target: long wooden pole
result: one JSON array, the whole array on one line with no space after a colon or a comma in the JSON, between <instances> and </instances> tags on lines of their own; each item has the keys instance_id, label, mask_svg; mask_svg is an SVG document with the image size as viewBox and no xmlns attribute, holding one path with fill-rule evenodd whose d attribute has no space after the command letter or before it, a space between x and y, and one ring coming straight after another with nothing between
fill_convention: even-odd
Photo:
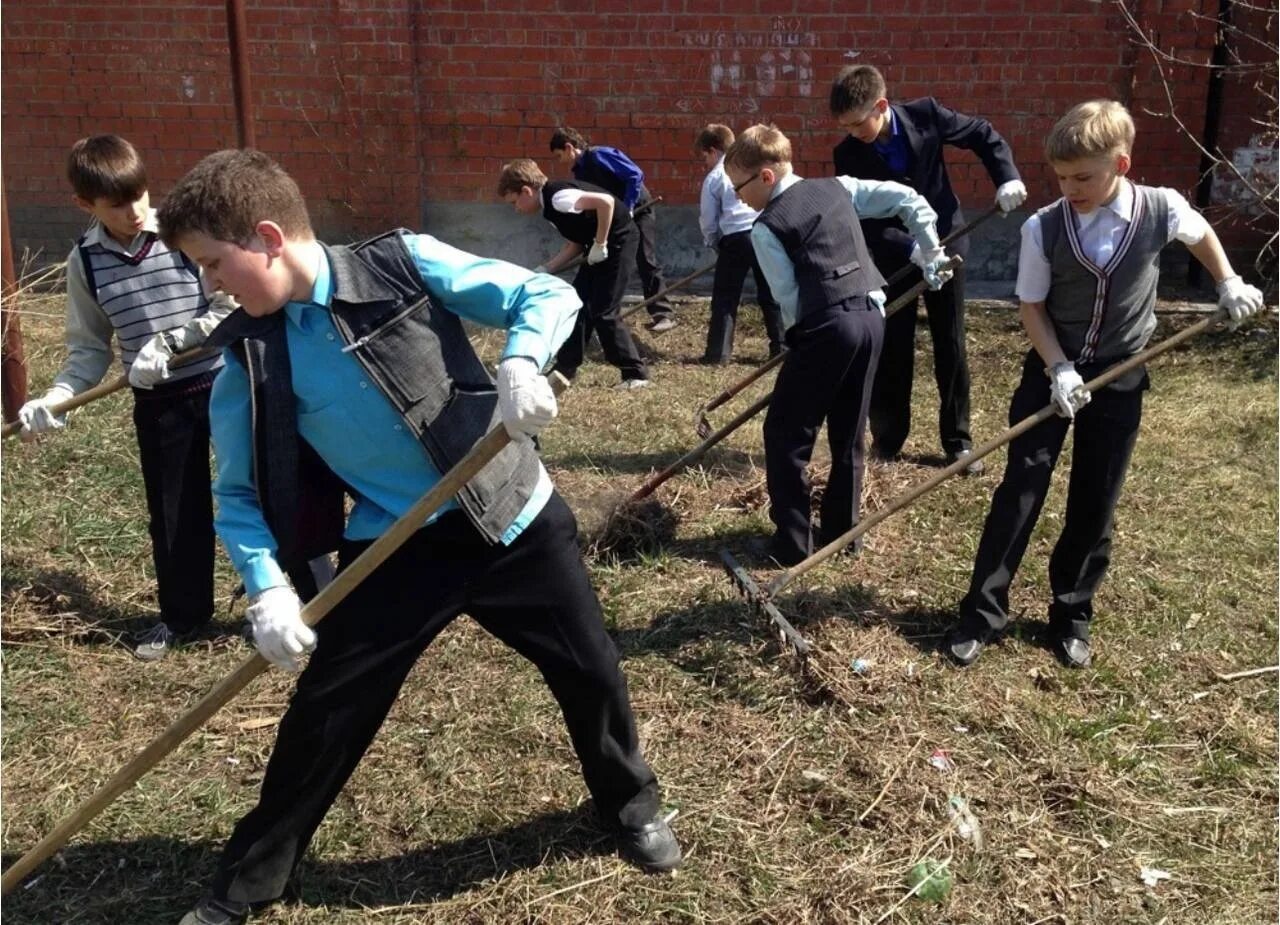
<instances>
[{"instance_id":1,"label":"long wooden pole","mask_svg":"<svg viewBox=\"0 0 1280 925\"><path fill-rule=\"evenodd\" d=\"M984 444L973 448L972 453L955 461L866 518L807 558L778 575L765 589L765 597L772 598L805 573L828 559L891 516L907 507L948 479L957 474L973 463L1055 415L1054 405L1051 403ZM1086 390L1093 392L1217 324L1227 317L1225 310L1219 309L1211 316L1108 369L1083 385Z\"/></svg>"},{"instance_id":2,"label":"long wooden pole","mask_svg":"<svg viewBox=\"0 0 1280 925\"><path fill-rule=\"evenodd\" d=\"M128 385L128 376L123 374L115 379L104 382L53 406L50 410L57 417L67 412L84 406L96 400L121 390ZM174 368L206 358L217 352L200 348L196 348L175 355L170 361L169 366ZM6 438L21 431L21 422L15 421L4 425L0 432L0 438Z\"/></svg>"},{"instance_id":3,"label":"long wooden pole","mask_svg":"<svg viewBox=\"0 0 1280 925\"><path fill-rule=\"evenodd\" d=\"M175 748L268 667L267 661L255 652L114 775L86 801L5 871L0 882L0 894L8 894L21 880L53 854L119 796ZM315 625L424 524L426 519L450 499L511 441L503 425L496 426L403 515L301 610L301 618L309 625ZM549 377L556 394L562 393L569 383L554 371Z\"/></svg>"}]
</instances>

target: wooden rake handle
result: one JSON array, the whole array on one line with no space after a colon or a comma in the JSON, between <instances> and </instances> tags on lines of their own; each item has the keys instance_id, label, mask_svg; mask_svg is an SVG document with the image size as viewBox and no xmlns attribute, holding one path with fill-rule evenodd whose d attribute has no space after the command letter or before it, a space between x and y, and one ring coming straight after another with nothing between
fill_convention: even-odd
<instances>
[{"instance_id":1,"label":"wooden rake handle","mask_svg":"<svg viewBox=\"0 0 1280 925\"><path fill-rule=\"evenodd\" d=\"M100 789L5 871L0 881L0 894L9 894L21 880L58 850L114 800L179 745L250 682L270 666L256 651L107 781ZM301 618L309 625L316 625L363 580L420 528L427 518L451 498L511 441L506 429L500 424L474 445L472 449L381 536L302 609ZM568 381L554 371L548 377L557 396L568 386Z\"/></svg>"},{"instance_id":2,"label":"wooden rake handle","mask_svg":"<svg viewBox=\"0 0 1280 925\"><path fill-rule=\"evenodd\" d=\"M121 390L128 385L128 376L122 374L118 378L102 383L52 407L51 412L57 416L81 407L101 398ZM219 352L200 348L182 352L172 357L169 366L177 367L206 358ZM21 422L14 421L4 425L0 434L0 438L6 438L21 431Z\"/></svg>"},{"instance_id":3,"label":"wooden rake handle","mask_svg":"<svg viewBox=\"0 0 1280 925\"><path fill-rule=\"evenodd\" d=\"M939 246L943 247L955 240L970 233L989 219L1001 211L998 205L994 205L967 224L958 229L954 230L939 241ZM913 265L909 263L895 272L886 280L885 287L887 288L903 280L915 269Z\"/></svg>"},{"instance_id":4,"label":"wooden rake handle","mask_svg":"<svg viewBox=\"0 0 1280 925\"><path fill-rule=\"evenodd\" d=\"M695 279L709 272L715 268L716 263L713 261L688 275L679 279L660 292L620 312L617 320L622 320L642 309L656 302L675 290L682 288Z\"/></svg>"},{"instance_id":5,"label":"wooden rake handle","mask_svg":"<svg viewBox=\"0 0 1280 925\"><path fill-rule=\"evenodd\" d=\"M928 479L898 497L799 563L783 572L765 588L765 596L772 598L806 572L823 562L894 514L910 505L945 481L980 459L1056 414L1052 403L975 449L970 454L953 462ZM1210 316L1107 370L1083 385L1086 390L1093 392L1217 324L1227 317L1225 310L1219 309Z\"/></svg>"}]
</instances>

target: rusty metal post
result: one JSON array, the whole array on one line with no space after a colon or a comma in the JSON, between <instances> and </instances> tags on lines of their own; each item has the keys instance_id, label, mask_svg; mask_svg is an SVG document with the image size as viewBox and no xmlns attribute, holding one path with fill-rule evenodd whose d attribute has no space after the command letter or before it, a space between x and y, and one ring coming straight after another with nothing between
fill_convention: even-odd
<instances>
[{"instance_id":1,"label":"rusty metal post","mask_svg":"<svg viewBox=\"0 0 1280 925\"><path fill-rule=\"evenodd\" d=\"M232 83L237 119L239 147L244 148L256 147L250 86L250 74L247 52L247 29L244 5L244 0L227 0L227 24L229 48L232 62Z\"/></svg>"},{"instance_id":2,"label":"rusty metal post","mask_svg":"<svg viewBox=\"0 0 1280 925\"><path fill-rule=\"evenodd\" d=\"M0 179L0 211L2 218L0 229L0 327L3 331L0 346L0 397L2 401L4 422L16 421L18 409L27 401L27 372L19 316L15 302L17 288L6 196Z\"/></svg>"}]
</instances>

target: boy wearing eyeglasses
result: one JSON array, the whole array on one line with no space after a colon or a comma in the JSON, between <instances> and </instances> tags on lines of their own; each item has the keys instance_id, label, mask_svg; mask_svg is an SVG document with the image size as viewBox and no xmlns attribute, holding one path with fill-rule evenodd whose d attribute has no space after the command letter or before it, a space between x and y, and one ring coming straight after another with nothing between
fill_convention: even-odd
<instances>
[{"instance_id":1,"label":"boy wearing eyeglasses","mask_svg":"<svg viewBox=\"0 0 1280 925\"><path fill-rule=\"evenodd\" d=\"M921 195L901 184L840 177L804 180L792 172L790 140L773 125L755 125L743 132L726 153L723 167L738 198L761 213L751 230L752 246L780 309L788 352L780 369L764 426L767 484L775 533L764 552L783 565L794 565L813 553L815 537L810 518L810 487L806 472L819 428L826 421L832 461L828 483L823 496L818 544L824 545L851 529L857 523L864 463L862 439L869 397L884 330L882 278L866 249L859 218L900 218L918 243L911 256L932 288L939 288L951 277L935 229L936 215Z\"/></svg>"}]
</instances>

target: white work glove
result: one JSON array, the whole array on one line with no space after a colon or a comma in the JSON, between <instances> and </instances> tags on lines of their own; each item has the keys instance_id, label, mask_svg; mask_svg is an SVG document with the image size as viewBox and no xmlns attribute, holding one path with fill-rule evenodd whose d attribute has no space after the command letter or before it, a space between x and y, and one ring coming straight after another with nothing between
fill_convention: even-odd
<instances>
[{"instance_id":1,"label":"white work glove","mask_svg":"<svg viewBox=\"0 0 1280 925\"><path fill-rule=\"evenodd\" d=\"M251 598L246 617L252 625L254 645L262 656L273 665L294 673L302 669L302 656L315 648L316 638L314 631L301 620L301 601L290 587L276 586L267 589Z\"/></svg>"},{"instance_id":2,"label":"white work glove","mask_svg":"<svg viewBox=\"0 0 1280 925\"><path fill-rule=\"evenodd\" d=\"M548 272L547 267L543 264L539 264L533 268L532 272L537 273L544 274Z\"/></svg>"},{"instance_id":3,"label":"white work glove","mask_svg":"<svg viewBox=\"0 0 1280 925\"><path fill-rule=\"evenodd\" d=\"M596 265L606 260L609 254L608 250L607 243L593 242L591 247L587 256L587 263L590 265Z\"/></svg>"},{"instance_id":4,"label":"white work glove","mask_svg":"<svg viewBox=\"0 0 1280 925\"><path fill-rule=\"evenodd\" d=\"M132 387L144 389L150 389L163 380L168 379L170 374L168 362L172 355L172 351L165 341L163 334L157 334L145 343L139 351L129 369L128 380Z\"/></svg>"},{"instance_id":5,"label":"white work glove","mask_svg":"<svg viewBox=\"0 0 1280 925\"><path fill-rule=\"evenodd\" d=\"M503 424L511 438L516 441L527 441L549 423L558 413L556 397L546 377L540 374L537 364L528 357L516 356L504 359L499 365L497 373L498 405Z\"/></svg>"},{"instance_id":6,"label":"white work glove","mask_svg":"<svg viewBox=\"0 0 1280 925\"><path fill-rule=\"evenodd\" d=\"M1051 381L1051 399L1058 415L1073 420L1076 413L1091 401L1091 394L1083 388L1085 383L1072 362L1061 362L1045 371Z\"/></svg>"},{"instance_id":7,"label":"white work glove","mask_svg":"<svg viewBox=\"0 0 1280 925\"><path fill-rule=\"evenodd\" d=\"M1218 307L1226 309L1229 315L1231 331L1235 329L1244 319L1260 311L1263 303L1262 293L1255 287L1245 283L1239 275L1233 275L1216 284L1219 297Z\"/></svg>"},{"instance_id":8,"label":"white work glove","mask_svg":"<svg viewBox=\"0 0 1280 925\"><path fill-rule=\"evenodd\" d=\"M41 398L29 400L18 410L18 421L22 425L19 434L21 441L30 442L41 434L63 429L66 423L66 415L55 416L51 410L52 406L65 402L74 396L74 392L66 385L58 384L49 389Z\"/></svg>"},{"instance_id":9,"label":"white work glove","mask_svg":"<svg viewBox=\"0 0 1280 925\"><path fill-rule=\"evenodd\" d=\"M913 247L909 258L911 262L921 269L923 277L930 289L937 290L947 283L953 276L953 270L946 264L950 261L942 247L933 248L926 252L917 244Z\"/></svg>"},{"instance_id":10,"label":"white work glove","mask_svg":"<svg viewBox=\"0 0 1280 925\"><path fill-rule=\"evenodd\" d=\"M1020 206L1027 199L1027 190L1022 180L1010 180L1000 185L996 192L995 201L1002 213L1008 213Z\"/></svg>"}]
</instances>

